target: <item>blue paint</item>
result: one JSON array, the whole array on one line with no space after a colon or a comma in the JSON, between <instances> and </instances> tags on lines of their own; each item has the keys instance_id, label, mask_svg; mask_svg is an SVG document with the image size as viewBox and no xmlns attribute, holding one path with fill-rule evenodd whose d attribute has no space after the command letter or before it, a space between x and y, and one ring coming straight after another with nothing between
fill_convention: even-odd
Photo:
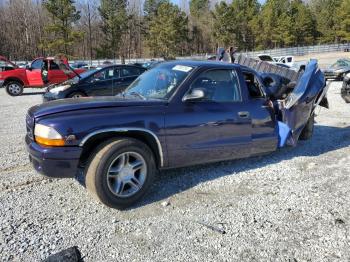
<instances>
[{"instance_id":1,"label":"blue paint","mask_svg":"<svg viewBox=\"0 0 350 262\"><path fill-rule=\"evenodd\" d=\"M288 126L288 125L280 121L278 121L277 124L278 140L278 147L280 147L280 148L285 146L287 141L290 136L291 132L291 130Z\"/></svg>"},{"instance_id":2,"label":"blue paint","mask_svg":"<svg viewBox=\"0 0 350 262\"><path fill-rule=\"evenodd\" d=\"M179 65L193 68L183 82L173 89L167 99L143 99L137 96L125 98L120 97L107 97L57 100L33 107L28 111L26 143L31 159L35 159L34 168L46 176L73 176L77 172L82 149L81 143L85 138L102 130L123 130L119 133L113 133L114 136L131 136L148 143L157 154L156 158L158 168L172 168L247 157L271 152L285 145L290 133L295 133L295 128L302 128L301 122L297 121L298 125L294 127L292 119L298 119L305 123L308 119L314 105L315 98L320 93L322 81L306 81L314 87L307 88L299 100L289 109L284 111L286 117L294 114L294 118L283 122L278 122L276 109L273 109L268 98L251 98L241 70L255 74L259 79L259 74L251 69L234 64L204 61L174 61L158 65L154 70L160 67L173 67ZM236 102L184 101L183 99L196 79L205 71L215 69L235 71L240 90L241 100ZM74 135L76 140L61 148L46 148L38 145L33 138L33 131L35 122L53 127L64 137ZM309 77L323 78L316 69L316 65L311 63ZM148 135L139 130L146 130L152 133L158 141ZM163 166L159 160L160 154L163 159ZM127 132L131 129L140 131ZM162 152L157 151L160 146Z\"/></svg>"}]
</instances>

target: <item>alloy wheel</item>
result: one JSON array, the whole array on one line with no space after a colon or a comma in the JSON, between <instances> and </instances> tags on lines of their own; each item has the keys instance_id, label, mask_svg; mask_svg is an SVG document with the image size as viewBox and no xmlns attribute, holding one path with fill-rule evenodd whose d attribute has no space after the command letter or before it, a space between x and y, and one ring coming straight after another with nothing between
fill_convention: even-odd
<instances>
[{"instance_id":1,"label":"alloy wheel","mask_svg":"<svg viewBox=\"0 0 350 262\"><path fill-rule=\"evenodd\" d=\"M116 157L112 162L108 169L107 174L107 182L109 190L117 197L126 198L135 195L142 187L146 180L147 174L147 167L146 162L143 157L139 154L135 152L125 152Z\"/></svg>"},{"instance_id":2,"label":"alloy wheel","mask_svg":"<svg viewBox=\"0 0 350 262\"><path fill-rule=\"evenodd\" d=\"M16 95L20 94L21 90L21 87L17 84L13 83L9 85L8 88L9 92L10 92L15 95Z\"/></svg>"}]
</instances>

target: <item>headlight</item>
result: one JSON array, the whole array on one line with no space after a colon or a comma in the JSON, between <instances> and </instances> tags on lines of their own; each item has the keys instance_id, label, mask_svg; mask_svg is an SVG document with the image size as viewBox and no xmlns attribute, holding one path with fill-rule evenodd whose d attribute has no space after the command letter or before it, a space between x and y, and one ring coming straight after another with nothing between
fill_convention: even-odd
<instances>
[{"instance_id":1,"label":"headlight","mask_svg":"<svg viewBox=\"0 0 350 262\"><path fill-rule=\"evenodd\" d=\"M346 76L349 80L350 79L350 72L346 74Z\"/></svg>"},{"instance_id":2,"label":"headlight","mask_svg":"<svg viewBox=\"0 0 350 262\"><path fill-rule=\"evenodd\" d=\"M58 94L58 93L67 89L71 87L71 85L62 85L64 86L59 86L54 88L50 90L51 93Z\"/></svg>"},{"instance_id":3,"label":"headlight","mask_svg":"<svg viewBox=\"0 0 350 262\"><path fill-rule=\"evenodd\" d=\"M36 124L35 127L34 131L35 141L39 144L45 146L63 146L65 145L65 141L63 138L54 128L40 124Z\"/></svg>"},{"instance_id":4,"label":"headlight","mask_svg":"<svg viewBox=\"0 0 350 262\"><path fill-rule=\"evenodd\" d=\"M345 72L344 69L337 69L339 70L335 70L335 73L341 74Z\"/></svg>"}]
</instances>

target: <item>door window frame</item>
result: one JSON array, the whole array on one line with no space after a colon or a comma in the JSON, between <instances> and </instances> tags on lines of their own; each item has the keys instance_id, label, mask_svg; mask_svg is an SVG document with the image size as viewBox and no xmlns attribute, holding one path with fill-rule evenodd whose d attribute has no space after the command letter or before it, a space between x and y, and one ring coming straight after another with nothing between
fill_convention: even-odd
<instances>
[{"instance_id":1,"label":"door window frame","mask_svg":"<svg viewBox=\"0 0 350 262\"><path fill-rule=\"evenodd\" d=\"M227 100L228 101L224 101L204 100L200 100L193 102L196 103L214 103L216 104L239 103L243 102L243 97L240 80L239 75L236 69L232 68L209 68L211 69L207 69L201 72L192 80L190 85L189 85L188 89L182 98L182 102L185 102L184 99L190 92L192 88L193 83L200 77L204 74L210 71L217 71L224 70L233 72L237 80L237 86L240 100L231 101Z\"/></svg>"},{"instance_id":2,"label":"door window frame","mask_svg":"<svg viewBox=\"0 0 350 262\"><path fill-rule=\"evenodd\" d=\"M124 78L131 77L139 76L141 74L141 70L140 69L136 67L125 66L123 67L118 68L120 69L120 78ZM123 75L123 70L125 69L132 69L139 70L139 73L138 74L130 75L126 75L128 76Z\"/></svg>"},{"instance_id":3,"label":"door window frame","mask_svg":"<svg viewBox=\"0 0 350 262\"><path fill-rule=\"evenodd\" d=\"M258 78L257 74L251 71L247 70L242 70L242 76L245 83L244 74L252 74L256 80L259 84L258 86L259 90L262 95L259 97L252 97L250 94L249 89L246 83L248 98L252 100L255 99L267 99L265 91L263 87L264 87L263 83L261 82L259 76Z\"/></svg>"},{"instance_id":4,"label":"door window frame","mask_svg":"<svg viewBox=\"0 0 350 262\"><path fill-rule=\"evenodd\" d=\"M39 59L37 59L33 61L32 62L30 66L32 70L41 70L44 62L43 59L37 58ZM33 64L34 64L38 61L42 62L40 64L40 68L33 68Z\"/></svg>"},{"instance_id":5,"label":"door window frame","mask_svg":"<svg viewBox=\"0 0 350 262\"><path fill-rule=\"evenodd\" d=\"M104 71L110 70L113 68L107 67L109 68L103 68L94 73L86 79L86 83L90 84L94 84L98 82L111 81L115 80L117 78L112 77L114 78L106 79L99 79L99 81L91 82L92 79L97 79L94 76L99 73L102 73ZM114 70L114 68L112 69Z\"/></svg>"}]
</instances>

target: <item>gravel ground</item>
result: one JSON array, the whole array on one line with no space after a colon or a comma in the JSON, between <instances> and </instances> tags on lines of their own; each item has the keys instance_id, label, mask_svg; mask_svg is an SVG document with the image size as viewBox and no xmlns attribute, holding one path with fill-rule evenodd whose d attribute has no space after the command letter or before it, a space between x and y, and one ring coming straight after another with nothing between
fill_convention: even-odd
<instances>
[{"instance_id":1,"label":"gravel ground","mask_svg":"<svg viewBox=\"0 0 350 262\"><path fill-rule=\"evenodd\" d=\"M338 59L345 58L350 59L350 53L344 52L323 52L325 53L320 53L310 54L302 56L296 56L295 59L297 61L309 61L307 60L316 58L318 61L320 67L324 69L328 68L331 64L335 63Z\"/></svg>"},{"instance_id":2,"label":"gravel ground","mask_svg":"<svg viewBox=\"0 0 350 262\"><path fill-rule=\"evenodd\" d=\"M295 148L285 148L267 156L162 172L147 197L136 207L127 211L120 211L107 208L92 199L85 189L73 179L47 179L35 173L29 164L23 141L25 130L25 113L29 107L41 101L40 95L30 94L15 98L7 96L2 88L0 92L0 261L39 261L54 253L75 245L79 247L86 261L278 261L350 261L350 153L350 104L346 105L339 95L341 83L332 83L329 93L331 110L321 109L318 113L314 136L310 141L302 142Z\"/></svg>"}]
</instances>

